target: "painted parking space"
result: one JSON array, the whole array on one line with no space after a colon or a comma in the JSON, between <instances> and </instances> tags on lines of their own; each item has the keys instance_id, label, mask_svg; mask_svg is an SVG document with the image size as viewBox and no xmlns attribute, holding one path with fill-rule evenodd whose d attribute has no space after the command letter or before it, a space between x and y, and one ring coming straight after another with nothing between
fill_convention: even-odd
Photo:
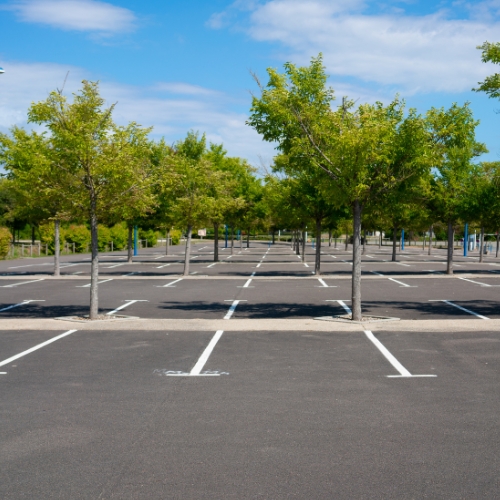
<instances>
[{"instance_id":1,"label":"painted parking space","mask_svg":"<svg viewBox=\"0 0 500 500\"><path fill-rule=\"evenodd\" d=\"M238 278L218 279L202 278L198 279L163 276L161 280L101 278L99 287L100 305L103 312L114 310L126 301L136 301L127 310L127 314L147 318L223 318L227 311L227 301L246 300L235 312L234 317L314 317L342 313L337 311L338 300L349 300L351 295L350 280L329 277L288 279L278 276L263 278L258 268ZM500 317L500 278L485 279L483 285L458 279L418 278L391 277L379 276L374 279L364 280L362 287L363 310L369 314L399 317L403 319L451 319L469 316L466 309L492 319ZM89 281L80 280L35 280L16 287L0 288L0 317L53 317L87 313L90 293ZM249 278L253 280L249 286L244 287ZM17 283L11 279L4 283Z\"/></svg>"},{"instance_id":2,"label":"painted parking space","mask_svg":"<svg viewBox=\"0 0 500 500\"><path fill-rule=\"evenodd\" d=\"M223 332L203 368L208 372L223 372L225 376L189 377L168 376L168 372L191 372L216 332L79 331L25 357L2 378L2 412L4 437L0 459L0 494L4 498L20 493L29 498L50 497L57 482L60 496L69 498L74 490L89 498L140 498L145 487L150 498L163 498L175 487L185 497L217 497L254 498L264 493L275 498L285 497L291 487L299 498L495 497L498 485L498 382L498 336L496 332L444 334L376 332L376 336L410 373L435 372L438 378L388 378L394 368L362 331L354 333L324 332ZM360 482L359 477L376 478ZM217 473L216 480L206 480Z\"/></svg>"}]
</instances>

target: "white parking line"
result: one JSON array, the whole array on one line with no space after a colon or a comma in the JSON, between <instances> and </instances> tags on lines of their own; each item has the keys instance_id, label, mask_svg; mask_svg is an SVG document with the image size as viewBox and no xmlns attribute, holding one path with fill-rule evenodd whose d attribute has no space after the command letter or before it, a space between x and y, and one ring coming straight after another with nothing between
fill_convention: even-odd
<instances>
[{"instance_id":1,"label":"white parking line","mask_svg":"<svg viewBox=\"0 0 500 500\"><path fill-rule=\"evenodd\" d=\"M26 265L18 266L14 266L8 267L8 269L23 268L27 267L31 267L39 265L41 266L46 265L53 265L53 263L39 263L35 264Z\"/></svg>"},{"instance_id":2,"label":"white parking line","mask_svg":"<svg viewBox=\"0 0 500 500\"><path fill-rule=\"evenodd\" d=\"M318 279L318 280L322 285L324 287L328 287L328 286L324 281L323 279Z\"/></svg>"},{"instance_id":3,"label":"white parking line","mask_svg":"<svg viewBox=\"0 0 500 500\"><path fill-rule=\"evenodd\" d=\"M121 263L117 264L109 266L103 267L104 268L114 268L125 265L124 263Z\"/></svg>"},{"instance_id":4,"label":"white parking line","mask_svg":"<svg viewBox=\"0 0 500 500\"><path fill-rule=\"evenodd\" d=\"M378 272L374 271L370 271L370 272L379 276L384 276L384 275Z\"/></svg>"},{"instance_id":5,"label":"white parking line","mask_svg":"<svg viewBox=\"0 0 500 500\"><path fill-rule=\"evenodd\" d=\"M256 266L256 268L259 268L260 267L262 263L260 261Z\"/></svg>"},{"instance_id":6,"label":"white parking line","mask_svg":"<svg viewBox=\"0 0 500 500\"><path fill-rule=\"evenodd\" d=\"M1 312L15 308L21 306L28 304L32 302L37 302L46 301L44 300L25 300L23 302L6 307L7 308L0 309L0 313Z\"/></svg>"},{"instance_id":7,"label":"white parking line","mask_svg":"<svg viewBox=\"0 0 500 500\"><path fill-rule=\"evenodd\" d=\"M392 278L387 278L390 280L399 284L403 287L416 287L418 286L413 286L409 285L397 280Z\"/></svg>"},{"instance_id":8,"label":"white parking line","mask_svg":"<svg viewBox=\"0 0 500 500\"><path fill-rule=\"evenodd\" d=\"M29 349L7 359L1 362L0 361L0 366L3 366L12 362L22 357L35 351L48 345L77 331L78 330L70 330L55 337L33 347Z\"/></svg>"},{"instance_id":9,"label":"white parking line","mask_svg":"<svg viewBox=\"0 0 500 500\"><path fill-rule=\"evenodd\" d=\"M248 288L250 284L252 281L252 279L248 279L246 283L243 286L243 288Z\"/></svg>"},{"instance_id":10,"label":"white parking line","mask_svg":"<svg viewBox=\"0 0 500 500\"><path fill-rule=\"evenodd\" d=\"M98 284L104 283L110 281L114 280L112 279L109 279L105 280L98 282ZM78 287L90 287L91 285L91 283L81 286L75 286Z\"/></svg>"},{"instance_id":11,"label":"white parking line","mask_svg":"<svg viewBox=\"0 0 500 500\"><path fill-rule=\"evenodd\" d=\"M234 300L227 313L224 317L223 319L229 320L233 314L237 306L240 302L247 301L245 300ZM226 301L230 301L233 299L230 299Z\"/></svg>"},{"instance_id":12,"label":"white parking line","mask_svg":"<svg viewBox=\"0 0 500 500\"><path fill-rule=\"evenodd\" d=\"M205 267L210 268L216 265L218 263L216 262L215 262L211 264Z\"/></svg>"},{"instance_id":13,"label":"white parking line","mask_svg":"<svg viewBox=\"0 0 500 500\"><path fill-rule=\"evenodd\" d=\"M384 356L391 364L401 375L390 375L386 377L390 378L401 378L424 377L437 377L437 375L412 375L388 350L373 334L371 331L366 330L364 332L367 337L379 350Z\"/></svg>"},{"instance_id":14,"label":"white parking line","mask_svg":"<svg viewBox=\"0 0 500 500\"><path fill-rule=\"evenodd\" d=\"M470 314L485 320L489 320L490 318L484 316L476 313L472 311L447 300L430 300L428 301L435 302L443 302L448 304Z\"/></svg>"},{"instance_id":15,"label":"white parking line","mask_svg":"<svg viewBox=\"0 0 500 500\"><path fill-rule=\"evenodd\" d=\"M165 285L159 286L160 287L172 287L173 284L174 286L174 284L183 280L183 278L179 278L181 279L178 279Z\"/></svg>"},{"instance_id":16,"label":"white parking line","mask_svg":"<svg viewBox=\"0 0 500 500\"><path fill-rule=\"evenodd\" d=\"M470 282L476 284L478 284L484 287L489 287L498 286L500 285L492 285L480 282L479 282L472 280L461 277L458 279Z\"/></svg>"},{"instance_id":17,"label":"white parking line","mask_svg":"<svg viewBox=\"0 0 500 500\"><path fill-rule=\"evenodd\" d=\"M117 312L125 308L134 303L141 301L149 301L147 300L127 300L126 303L121 306L120 306L114 310L107 313L105 314L108 315L112 315Z\"/></svg>"},{"instance_id":18,"label":"white parking line","mask_svg":"<svg viewBox=\"0 0 500 500\"><path fill-rule=\"evenodd\" d=\"M14 284L1 286L2 287L14 287L35 282L43 281L45 279L39 279L35 280L29 281L17 283Z\"/></svg>"},{"instance_id":19,"label":"white parking line","mask_svg":"<svg viewBox=\"0 0 500 500\"><path fill-rule=\"evenodd\" d=\"M352 314L352 312L350 308L345 304L345 301L349 301L345 299L343 300L325 300L328 302L336 302L343 307L345 311L349 314Z\"/></svg>"},{"instance_id":20,"label":"white parking line","mask_svg":"<svg viewBox=\"0 0 500 500\"><path fill-rule=\"evenodd\" d=\"M412 266L407 264L396 262L397 265L405 266L406 267L410 267Z\"/></svg>"},{"instance_id":21,"label":"white parking line","mask_svg":"<svg viewBox=\"0 0 500 500\"><path fill-rule=\"evenodd\" d=\"M306 267L311 267L306 263L304 263L305 268Z\"/></svg>"},{"instance_id":22,"label":"white parking line","mask_svg":"<svg viewBox=\"0 0 500 500\"><path fill-rule=\"evenodd\" d=\"M218 330L215 334L193 368L190 373L167 373L167 376L221 376L217 373L206 373L202 374L201 371L205 365L208 359L222 335L224 330Z\"/></svg>"},{"instance_id":23,"label":"white parking line","mask_svg":"<svg viewBox=\"0 0 500 500\"><path fill-rule=\"evenodd\" d=\"M167 264L155 267L159 269L160 268L162 268L167 267L171 265L170 263Z\"/></svg>"}]
</instances>

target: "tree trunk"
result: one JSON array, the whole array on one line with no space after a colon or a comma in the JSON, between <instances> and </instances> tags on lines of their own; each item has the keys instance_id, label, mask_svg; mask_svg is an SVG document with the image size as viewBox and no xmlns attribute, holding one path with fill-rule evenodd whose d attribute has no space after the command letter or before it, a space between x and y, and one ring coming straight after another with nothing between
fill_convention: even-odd
<instances>
[{"instance_id":1,"label":"tree trunk","mask_svg":"<svg viewBox=\"0 0 500 500\"><path fill-rule=\"evenodd\" d=\"M316 244L315 267L315 273L317 276L321 275L320 264L321 266L321 238L322 222L320 217L316 221Z\"/></svg>"},{"instance_id":2,"label":"tree trunk","mask_svg":"<svg viewBox=\"0 0 500 500\"><path fill-rule=\"evenodd\" d=\"M298 254L300 257L300 232L298 229L296 232L296 246L295 250L297 256Z\"/></svg>"},{"instance_id":3,"label":"tree trunk","mask_svg":"<svg viewBox=\"0 0 500 500\"><path fill-rule=\"evenodd\" d=\"M248 228L247 235L247 248L251 247L250 246L250 228Z\"/></svg>"},{"instance_id":4,"label":"tree trunk","mask_svg":"<svg viewBox=\"0 0 500 500\"><path fill-rule=\"evenodd\" d=\"M453 260L454 238L454 230L453 226L452 221L448 221L448 237L447 260L447 267L446 274L453 274Z\"/></svg>"},{"instance_id":5,"label":"tree trunk","mask_svg":"<svg viewBox=\"0 0 500 500\"><path fill-rule=\"evenodd\" d=\"M234 230L232 225L231 227L231 255L235 254L234 253Z\"/></svg>"},{"instance_id":6,"label":"tree trunk","mask_svg":"<svg viewBox=\"0 0 500 500\"><path fill-rule=\"evenodd\" d=\"M393 228L393 232L392 259L391 259L394 263L397 259L396 256L396 248L397 244L396 240L397 236L397 228L395 227Z\"/></svg>"},{"instance_id":7,"label":"tree trunk","mask_svg":"<svg viewBox=\"0 0 500 500\"><path fill-rule=\"evenodd\" d=\"M348 249L348 233L346 230L345 246L345 251L349 250Z\"/></svg>"},{"instance_id":8,"label":"tree trunk","mask_svg":"<svg viewBox=\"0 0 500 500\"><path fill-rule=\"evenodd\" d=\"M98 318L98 275L99 271L98 264L98 223L96 211L96 199L91 199L90 223L91 227L91 275L90 298L90 311L89 318L92 320Z\"/></svg>"},{"instance_id":9,"label":"tree trunk","mask_svg":"<svg viewBox=\"0 0 500 500\"><path fill-rule=\"evenodd\" d=\"M32 232L31 239L32 240L31 243L33 245L35 245L35 227L33 224L31 228Z\"/></svg>"},{"instance_id":10,"label":"tree trunk","mask_svg":"<svg viewBox=\"0 0 500 500\"><path fill-rule=\"evenodd\" d=\"M329 233L329 247L331 247L332 239L332 232L330 228L328 235Z\"/></svg>"},{"instance_id":11,"label":"tree trunk","mask_svg":"<svg viewBox=\"0 0 500 500\"><path fill-rule=\"evenodd\" d=\"M272 234L272 245L276 244L275 243L275 230L273 227Z\"/></svg>"},{"instance_id":12,"label":"tree trunk","mask_svg":"<svg viewBox=\"0 0 500 500\"><path fill-rule=\"evenodd\" d=\"M191 241L192 225L188 225L187 232L186 244L185 249L185 260L184 265L183 276L188 276L189 274L190 255L191 251Z\"/></svg>"},{"instance_id":13,"label":"tree trunk","mask_svg":"<svg viewBox=\"0 0 500 500\"><path fill-rule=\"evenodd\" d=\"M480 251L479 262L482 263L483 261L483 255L484 237L484 226L481 226L480 241Z\"/></svg>"},{"instance_id":14,"label":"tree trunk","mask_svg":"<svg viewBox=\"0 0 500 500\"><path fill-rule=\"evenodd\" d=\"M496 243L496 258L498 258L499 251L500 245L500 232L497 228Z\"/></svg>"},{"instance_id":15,"label":"tree trunk","mask_svg":"<svg viewBox=\"0 0 500 500\"><path fill-rule=\"evenodd\" d=\"M364 230L363 233L363 237L362 250L362 254L365 254L366 248L366 230Z\"/></svg>"},{"instance_id":16,"label":"tree trunk","mask_svg":"<svg viewBox=\"0 0 500 500\"><path fill-rule=\"evenodd\" d=\"M305 256L306 238L306 234L304 230L302 230L302 262L305 263L305 259L306 255Z\"/></svg>"},{"instance_id":17,"label":"tree trunk","mask_svg":"<svg viewBox=\"0 0 500 500\"><path fill-rule=\"evenodd\" d=\"M432 240L433 226L431 225L429 229L429 244L428 255L431 255L432 244Z\"/></svg>"},{"instance_id":18,"label":"tree trunk","mask_svg":"<svg viewBox=\"0 0 500 500\"><path fill-rule=\"evenodd\" d=\"M424 252L425 250L425 238L426 238L424 233L423 240L423 246L422 248Z\"/></svg>"},{"instance_id":19,"label":"tree trunk","mask_svg":"<svg viewBox=\"0 0 500 500\"><path fill-rule=\"evenodd\" d=\"M219 246L218 248L219 240L219 225L218 223L214 223L214 262L218 262L219 260Z\"/></svg>"},{"instance_id":20,"label":"tree trunk","mask_svg":"<svg viewBox=\"0 0 500 500\"><path fill-rule=\"evenodd\" d=\"M166 233L166 246L165 255L169 255L170 237L170 228L169 228Z\"/></svg>"},{"instance_id":21,"label":"tree trunk","mask_svg":"<svg viewBox=\"0 0 500 500\"><path fill-rule=\"evenodd\" d=\"M361 298L361 221L362 207L359 201L355 200L353 208L353 248L352 283L352 300L351 304L352 310L352 320L357 321L362 321Z\"/></svg>"},{"instance_id":22,"label":"tree trunk","mask_svg":"<svg viewBox=\"0 0 500 500\"><path fill-rule=\"evenodd\" d=\"M54 222L54 271L53 275L57 277L60 276L60 222L57 218Z\"/></svg>"},{"instance_id":23,"label":"tree trunk","mask_svg":"<svg viewBox=\"0 0 500 500\"><path fill-rule=\"evenodd\" d=\"M242 232L240 229L240 252L243 248L243 243Z\"/></svg>"},{"instance_id":24,"label":"tree trunk","mask_svg":"<svg viewBox=\"0 0 500 500\"><path fill-rule=\"evenodd\" d=\"M381 249L382 243L382 231L380 231L379 245L379 249Z\"/></svg>"},{"instance_id":25,"label":"tree trunk","mask_svg":"<svg viewBox=\"0 0 500 500\"><path fill-rule=\"evenodd\" d=\"M133 227L129 225L128 230L128 262L130 265L133 261Z\"/></svg>"}]
</instances>

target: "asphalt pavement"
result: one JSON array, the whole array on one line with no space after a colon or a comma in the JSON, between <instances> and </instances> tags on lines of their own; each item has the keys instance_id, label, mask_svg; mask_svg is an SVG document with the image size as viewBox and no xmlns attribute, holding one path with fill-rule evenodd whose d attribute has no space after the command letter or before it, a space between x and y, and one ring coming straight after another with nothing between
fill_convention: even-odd
<instances>
[{"instance_id":1,"label":"asphalt pavement","mask_svg":"<svg viewBox=\"0 0 500 500\"><path fill-rule=\"evenodd\" d=\"M305 498L330 499L497 498L500 490L498 449L500 442L498 430L500 366L500 261L488 254L480 264L476 255L468 258L456 254L455 276L445 276L445 250L434 249L431 257L419 247L407 248L391 263L391 248L367 247L363 259L363 314L401 318L400 322L353 325L315 320L349 312L351 256L343 247L323 247L321 276L314 275L314 249L308 246L305 265L286 244L252 243L250 248L221 249L220 262L214 263L211 242L196 242L188 276L184 277L182 247L172 247L172 255L164 256L164 247L145 250L128 265L124 251L100 255L99 311L108 316L128 315L139 319L92 324L62 321L53 318L86 315L89 302L89 255L62 256L62 278L51 277L51 257L0 261L0 422L0 498L198 499ZM204 328L175 330L171 325L199 323Z\"/></svg>"}]
</instances>

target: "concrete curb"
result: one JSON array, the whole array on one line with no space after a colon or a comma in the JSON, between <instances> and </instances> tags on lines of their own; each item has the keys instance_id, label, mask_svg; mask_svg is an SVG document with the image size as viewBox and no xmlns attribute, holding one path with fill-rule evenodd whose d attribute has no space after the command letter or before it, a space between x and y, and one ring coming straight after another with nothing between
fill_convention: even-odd
<instances>
[{"instance_id":1,"label":"concrete curb","mask_svg":"<svg viewBox=\"0 0 500 500\"><path fill-rule=\"evenodd\" d=\"M220 330L236 332L286 331L311 331L336 333L347 332L357 332L365 330L380 331L445 333L464 332L500 331L500 319L494 319L486 321L477 319L443 320L401 320L397 322L354 324L323 321L317 321L311 319L233 319L229 320L217 319L212 320L204 319L132 319L118 323L112 322L81 323L77 330L107 331L125 330L140 331L184 331L188 332L203 331L215 331ZM47 318L25 319L0 319L0 331L21 331L62 330L75 328L75 323Z\"/></svg>"}]
</instances>

